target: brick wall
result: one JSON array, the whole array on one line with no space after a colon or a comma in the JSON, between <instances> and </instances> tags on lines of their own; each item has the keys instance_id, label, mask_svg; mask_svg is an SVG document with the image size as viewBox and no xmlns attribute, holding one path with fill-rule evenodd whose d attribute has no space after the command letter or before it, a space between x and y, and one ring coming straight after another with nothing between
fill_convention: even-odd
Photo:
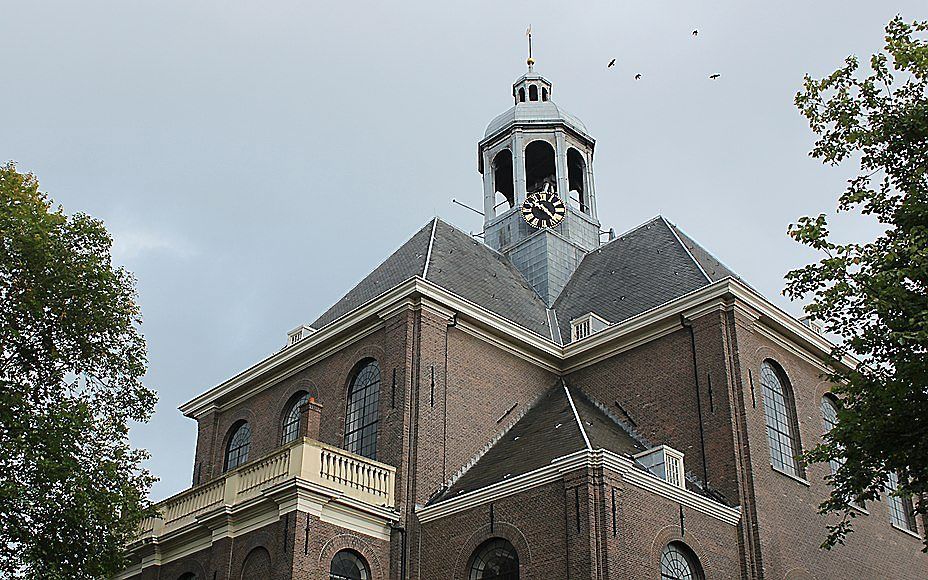
<instances>
[{"instance_id":1,"label":"brick wall","mask_svg":"<svg viewBox=\"0 0 928 580\"><path fill-rule=\"evenodd\" d=\"M822 433L820 406L821 397L831 386L821 378L821 370L807 360L757 332L748 321L734 324L740 370L740 381L743 385L753 490L764 572L767 578L782 578L790 574L808 574L817 578L928 578L928 556L920 552L921 540L891 527L888 507L885 501L870 503L866 507L869 514L859 514L854 521L855 532L850 535L846 544L827 552L819 548L826 532L826 519L817 514L817 507L830 491L823 479L831 470L827 463L806 466L805 484L776 471L771 467L764 415L762 389L758 376L760 365L766 359L773 359L782 367L789 380L796 402L800 441L804 449L809 449L820 440ZM924 535L924 524L920 523L919 534Z\"/></svg>"}]
</instances>

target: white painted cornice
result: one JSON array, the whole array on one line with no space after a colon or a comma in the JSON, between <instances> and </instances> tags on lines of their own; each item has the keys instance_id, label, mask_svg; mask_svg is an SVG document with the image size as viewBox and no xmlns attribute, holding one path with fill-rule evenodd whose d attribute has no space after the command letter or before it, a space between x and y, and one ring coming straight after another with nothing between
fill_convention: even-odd
<instances>
[{"instance_id":1,"label":"white painted cornice","mask_svg":"<svg viewBox=\"0 0 928 580\"><path fill-rule=\"evenodd\" d=\"M564 474L586 467L603 467L621 476L624 481L639 488L734 526L740 521L741 508L729 507L688 490L676 486L636 466L631 459L604 449L579 451L556 459L548 465L525 474L447 499L433 505L417 508L416 514L421 523L425 523L538 487L563 478Z\"/></svg>"},{"instance_id":2,"label":"white painted cornice","mask_svg":"<svg viewBox=\"0 0 928 580\"><path fill-rule=\"evenodd\" d=\"M185 415L196 418L211 411L226 408L327 357L348 345L382 328L385 319L405 309L424 309L448 318L456 317L458 328L557 373L566 374L681 329L684 319L691 319L719 309L741 311L764 333L823 368L833 345L825 338L802 324L741 281L734 278L725 278L604 329L576 342L561 346L551 340L420 277L413 277L387 292L337 319L303 340L274 354L179 407ZM850 356L842 362L849 367L858 364Z\"/></svg>"}]
</instances>

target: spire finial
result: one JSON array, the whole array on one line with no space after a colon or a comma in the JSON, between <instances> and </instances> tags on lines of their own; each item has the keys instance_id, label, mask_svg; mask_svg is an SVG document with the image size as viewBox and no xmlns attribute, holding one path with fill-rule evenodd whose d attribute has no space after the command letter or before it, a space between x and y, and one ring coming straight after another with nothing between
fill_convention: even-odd
<instances>
[{"instance_id":1,"label":"spire finial","mask_svg":"<svg viewBox=\"0 0 928 580\"><path fill-rule=\"evenodd\" d=\"M526 35L528 39L528 53L527 64L530 72L535 62L532 53L532 28L530 24L526 31Z\"/></svg>"}]
</instances>

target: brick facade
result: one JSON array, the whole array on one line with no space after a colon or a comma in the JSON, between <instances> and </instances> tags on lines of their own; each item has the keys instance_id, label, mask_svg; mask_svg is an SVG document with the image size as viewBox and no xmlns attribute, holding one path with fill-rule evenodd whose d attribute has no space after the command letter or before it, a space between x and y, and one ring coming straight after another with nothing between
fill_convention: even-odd
<instances>
[{"instance_id":1,"label":"brick facade","mask_svg":"<svg viewBox=\"0 0 928 580\"><path fill-rule=\"evenodd\" d=\"M372 579L464 579L473 549L490 537L507 538L519 553L521 578L655 578L661 551L671 541L682 541L695 552L708 578L818 578L869 577L920 578L928 576L928 562L918 538L890 526L886 502L873 503L857 518L848 545L828 552L820 549L825 522L815 509L829 491L823 481L828 465L809 466L802 482L771 469L757 371L768 357L782 366L794 390L802 444L807 448L821 436L820 397L829 389L813 359L758 330L757 318L729 306L682 319L678 329L563 375L500 346L439 309L409 307L387 316L375 330L241 400L200 416L193 479L202 484L221 475L224 450L232 425L243 419L252 424L251 460L279 447L283 412L296 393L307 390L319 406L318 439L331 446L343 445L346 391L358 361L375 358L381 369L377 458L397 468L395 516L387 540L327 521L297 507L267 525L225 537L218 532L210 547L144 569L134 579L176 579L186 573L212 580L248 578L326 579L331 558L341 549L355 550L370 564ZM560 479L420 524L416 513L463 467L467 465L561 378L596 402L652 445L665 444L684 452L687 472L742 510L736 526L630 483L604 467L564 473Z\"/></svg>"}]
</instances>

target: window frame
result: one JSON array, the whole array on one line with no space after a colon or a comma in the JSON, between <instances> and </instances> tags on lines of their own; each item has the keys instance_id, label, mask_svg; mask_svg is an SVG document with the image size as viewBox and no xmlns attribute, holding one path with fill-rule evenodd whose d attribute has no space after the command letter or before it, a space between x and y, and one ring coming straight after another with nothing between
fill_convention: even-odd
<instances>
[{"instance_id":1,"label":"window frame","mask_svg":"<svg viewBox=\"0 0 928 580\"><path fill-rule=\"evenodd\" d=\"M772 359L766 359L760 364L760 378L769 455L772 467L776 470L805 483L805 472L804 467L798 457L802 452L800 433L794 391L782 366ZM773 379L780 390L775 390L770 379Z\"/></svg>"},{"instance_id":2,"label":"window frame","mask_svg":"<svg viewBox=\"0 0 928 580\"><path fill-rule=\"evenodd\" d=\"M238 420L230 429L225 447L224 460L224 468L223 472L228 472L247 463L249 459L251 440L251 427L249 422L245 420ZM245 441L236 443L236 439L239 437L240 433L244 433ZM235 461L233 465L232 455L233 451L236 452Z\"/></svg>"},{"instance_id":3,"label":"window frame","mask_svg":"<svg viewBox=\"0 0 928 580\"><path fill-rule=\"evenodd\" d=\"M373 460L377 460L377 446L380 412L380 396L382 377L379 364L376 359L368 358L359 362L351 376L345 398L344 447L347 451ZM367 374L368 369L374 369L370 379ZM358 385L362 378L368 380L366 384Z\"/></svg>"},{"instance_id":4,"label":"window frame","mask_svg":"<svg viewBox=\"0 0 928 580\"><path fill-rule=\"evenodd\" d=\"M491 537L480 543L473 551L468 561L466 575L467 580L482 580L482 574L488 561L486 556L491 556L492 552L500 550L504 550L510 565L514 567L515 579L518 580L521 574L521 566L518 551L515 547L508 539L500 537ZM512 569L504 571L509 574L514 571ZM482 563L484 567L477 567Z\"/></svg>"},{"instance_id":5,"label":"window frame","mask_svg":"<svg viewBox=\"0 0 928 580\"><path fill-rule=\"evenodd\" d=\"M329 569L329 580L353 580L347 576L337 574L333 569L337 559L349 556L353 559L355 564L358 564L358 570L360 573L360 580L371 580L372 576L369 564L362 554L353 549L341 549L331 558Z\"/></svg>"},{"instance_id":6,"label":"window frame","mask_svg":"<svg viewBox=\"0 0 928 580\"><path fill-rule=\"evenodd\" d=\"M704 580L705 576L700 560L693 550L685 543L679 540L675 540L667 543L662 549L659 556L659 576L661 580ZM670 563L682 562L686 565L687 575L682 577L677 574L678 570L673 570L669 564Z\"/></svg>"},{"instance_id":7,"label":"window frame","mask_svg":"<svg viewBox=\"0 0 928 580\"><path fill-rule=\"evenodd\" d=\"M308 391L299 391L290 397L289 404L285 407L280 426L280 445L286 445L297 440L299 437L302 418L301 408L308 402L311 397Z\"/></svg>"},{"instance_id":8,"label":"window frame","mask_svg":"<svg viewBox=\"0 0 928 580\"><path fill-rule=\"evenodd\" d=\"M899 488L898 475L896 472L890 472L885 487L890 516L890 521L892 526L901 530L918 535L918 529L914 507L911 497L903 497L892 494Z\"/></svg>"}]
</instances>

